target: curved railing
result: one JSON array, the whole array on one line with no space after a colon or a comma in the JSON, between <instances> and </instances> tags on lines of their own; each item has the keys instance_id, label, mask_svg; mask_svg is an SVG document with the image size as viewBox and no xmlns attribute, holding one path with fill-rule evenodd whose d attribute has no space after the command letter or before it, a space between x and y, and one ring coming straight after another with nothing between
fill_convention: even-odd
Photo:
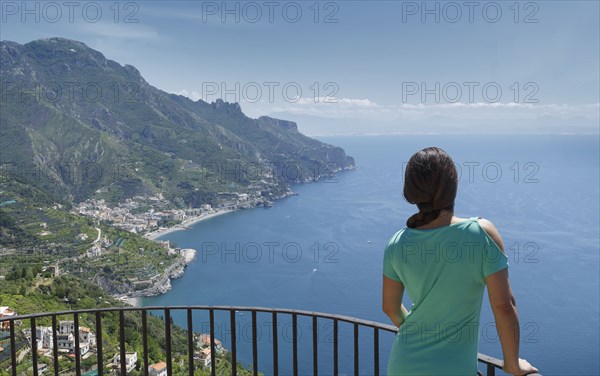
<instances>
[{"instance_id":1,"label":"curved railing","mask_svg":"<svg viewBox=\"0 0 600 376\"><path fill-rule=\"evenodd\" d=\"M396 333L397 328L391 325L340 315L292 309L278 309L259 307L231 306L149 306L145 307L120 307L79 310L32 314L0 318L0 324L7 322L9 327L12 376L17 376L17 353L15 341L16 322L30 319L31 335L31 350L34 376L39 374L37 357L36 320L49 317L52 321L53 354L54 375L59 376L59 358L57 342L57 316L73 315L73 327L79 328L79 315L84 314L94 315L97 347L96 353L98 375L104 375L104 364L102 344L102 313L119 312L119 354L120 360L126 359L125 322L125 312L132 311L141 313L143 357L143 371L145 376L149 375L148 342L148 311L160 311L164 312L165 334L165 345L167 376L171 376L173 372L171 339L173 311L185 311L187 320L187 352L189 364L194 365L193 311L208 311L209 318L211 365L216 365L215 320L215 312L220 311L229 312L230 334L231 374L237 375L236 326L236 312L247 312L251 313L252 347L252 374L258 375L257 313L271 314L272 346L272 367L274 376L279 374L279 350L277 324L280 315L290 315L292 322L292 367L294 375L298 375L299 356L298 351L298 316L308 317L312 319L312 375L319 375L319 360L318 320L331 320L333 327L332 339L333 352L332 356L333 374L338 375L340 362L339 355L339 331L338 326L340 322L351 324L353 328L353 367L355 376L359 374L359 327L371 328L373 332L373 369L371 374L380 375L380 366L379 337L380 331ZM494 376L496 369L502 369L502 360L478 353L478 361L484 365L488 376ZM80 337L75 335L75 348L74 352L76 376L81 376ZM120 361L120 375L127 374L126 361ZM188 367L190 376L194 376L194 367ZM211 366L211 375L216 376L215 366Z\"/></svg>"}]
</instances>

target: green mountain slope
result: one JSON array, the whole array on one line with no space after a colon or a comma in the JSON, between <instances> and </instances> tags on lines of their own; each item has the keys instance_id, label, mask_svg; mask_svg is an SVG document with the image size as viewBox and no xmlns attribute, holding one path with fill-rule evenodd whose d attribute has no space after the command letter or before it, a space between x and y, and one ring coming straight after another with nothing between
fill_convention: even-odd
<instances>
[{"instance_id":1,"label":"green mountain slope","mask_svg":"<svg viewBox=\"0 0 600 376\"><path fill-rule=\"evenodd\" d=\"M242 113L239 105L220 101L208 103L166 93L148 84L133 66L122 66L82 43L59 38L32 41L24 45L7 41L0 42L1 109L0 114L0 162L7 173L18 175L42 188L76 202L101 196L115 202L131 196L163 192L170 201L183 206L215 202L215 192L249 192L253 189L271 198L280 196L288 190L288 183L292 181L310 181L337 171L354 167L354 160L341 149L307 137L299 133L295 123L266 117L251 119Z\"/></svg>"}]
</instances>

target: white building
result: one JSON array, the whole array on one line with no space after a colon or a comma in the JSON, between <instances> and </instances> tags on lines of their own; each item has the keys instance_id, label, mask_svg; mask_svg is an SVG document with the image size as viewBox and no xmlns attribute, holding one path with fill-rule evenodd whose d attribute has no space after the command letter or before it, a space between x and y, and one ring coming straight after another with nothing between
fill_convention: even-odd
<instances>
[{"instance_id":1,"label":"white building","mask_svg":"<svg viewBox=\"0 0 600 376\"><path fill-rule=\"evenodd\" d=\"M53 349L53 344L52 327L36 327L36 331L37 349Z\"/></svg>"},{"instance_id":2,"label":"white building","mask_svg":"<svg viewBox=\"0 0 600 376\"><path fill-rule=\"evenodd\" d=\"M88 347L92 347L96 345L96 338L94 334L95 333L92 333L90 328L86 327L79 327L79 331L80 345L83 343L88 345Z\"/></svg>"},{"instance_id":3,"label":"white building","mask_svg":"<svg viewBox=\"0 0 600 376\"><path fill-rule=\"evenodd\" d=\"M154 364L153 364L148 367L148 371L150 376L166 376L167 374L167 367L165 362L159 362Z\"/></svg>"},{"instance_id":4,"label":"white building","mask_svg":"<svg viewBox=\"0 0 600 376\"><path fill-rule=\"evenodd\" d=\"M62 334L66 334L73 333L74 331L74 321L70 320L68 321L60 321L59 324L59 333Z\"/></svg>"},{"instance_id":5,"label":"white building","mask_svg":"<svg viewBox=\"0 0 600 376\"><path fill-rule=\"evenodd\" d=\"M204 367L210 367L211 365L211 352L210 348L203 348L198 352L197 359L200 360L200 364Z\"/></svg>"},{"instance_id":6,"label":"white building","mask_svg":"<svg viewBox=\"0 0 600 376\"><path fill-rule=\"evenodd\" d=\"M59 326L59 332L57 335L57 345L59 351L68 352L70 353L75 352L75 336L74 321L68 320L70 321L60 321ZM82 355L87 354L91 347L95 346L96 340L94 333L91 332L90 328L80 326L78 329L80 353ZM51 333L50 335L50 342L51 340Z\"/></svg>"},{"instance_id":7,"label":"white building","mask_svg":"<svg viewBox=\"0 0 600 376\"><path fill-rule=\"evenodd\" d=\"M57 342L58 350L64 352L74 352L75 350L75 341L74 337L72 333L61 333L57 334Z\"/></svg>"},{"instance_id":8,"label":"white building","mask_svg":"<svg viewBox=\"0 0 600 376\"><path fill-rule=\"evenodd\" d=\"M135 368L138 357L137 356L137 352L127 352L126 355L125 365L126 367L126 372L128 373L134 370ZM120 354L117 353L113 358L112 367L113 368L117 370L117 372L120 372L121 367L120 360Z\"/></svg>"}]
</instances>

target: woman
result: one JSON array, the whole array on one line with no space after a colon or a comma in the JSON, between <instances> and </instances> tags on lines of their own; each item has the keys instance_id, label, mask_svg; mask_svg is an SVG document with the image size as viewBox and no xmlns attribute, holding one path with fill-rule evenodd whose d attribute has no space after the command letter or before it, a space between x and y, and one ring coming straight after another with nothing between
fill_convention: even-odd
<instances>
[{"instance_id":1,"label":"woman","mask_svg":"<svg viewBox=\"0 0 600 376\"><path fill-rule=\"evenodd\" d=\"M407 219L407 227L399 231L391 238L384 252L383 285L383 310L399 328L391 352L388 364L388 375L476 375L480 312L484 288L487 288L504 356L504 371L518 376L538 371L526 361L519 358L519 325L515 303L508 279L508 261L500 235L490 221L476 217L466 219L453 216L458 182L457 172L454 163L448 154L440 148L428 147L411 156L405 172L404 196L409 203L417 205L419 212ZM409 313L401 303L405 288L413 303Z\"/></svg>"}]
</instances>

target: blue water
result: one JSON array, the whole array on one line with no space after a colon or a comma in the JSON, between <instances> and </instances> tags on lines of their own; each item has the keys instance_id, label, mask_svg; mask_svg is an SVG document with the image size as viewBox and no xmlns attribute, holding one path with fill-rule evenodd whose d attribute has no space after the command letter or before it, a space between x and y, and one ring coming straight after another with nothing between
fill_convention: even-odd
<instances>
[{"instance_id":1,"label":"blue water","mask_svg":"<svg viewBox=\"0 0 600 376\"><path fill-rule=\"evenodd\" d=\"M462 217L479 216L490 219L501 232L510 260L510 280L516 297L521 326L521 357L528 359L546 375L599 375L599 147L598 136L546 135L509 136L433 135L428 136L373 136L321 138L326 142L342 147L356 158L358 169L340 174L332 181L293 186L297 195L278 201L274 207L235 212L198 223L190 230L171 233L162 237L199 251L196 261L188 267L184 277L173 281L173 290L162 296L143 299L142 305L244 305L302 309L341 314L387 323L387 318L381 311L382 252L391 235L404 226L406 219L415 209L402 199L402 167L416 150L433 145L445 148L461 169L455 215ZM488 301L485 295L481 320L480 351L501 359L501 350ZM259 315L259 369L269 375L271 368L270 315ZM291 372L291 328L288 317L281 315L279 322L280 371L285 375ZM250 313L237 313L239 362L251 364L251 340ZM311 327L308 320L300 319L300 374L312 373ZM319 361L322 374L331 374L331 324L324 321L319 326ZM351 373L352 327L343 325L340 329L341 373ZM372 333L365 329L360 332L361 345L360 374L372 374ZM227 316L218 314L217 336L228 348L230 337ZM384 370L392 335L381 333L382 365ZM199 314L194 317L194 329L207 332L207 316ZM175 315L175 322L186 324L183 316Z\"/></svg>"}]
</instances>

